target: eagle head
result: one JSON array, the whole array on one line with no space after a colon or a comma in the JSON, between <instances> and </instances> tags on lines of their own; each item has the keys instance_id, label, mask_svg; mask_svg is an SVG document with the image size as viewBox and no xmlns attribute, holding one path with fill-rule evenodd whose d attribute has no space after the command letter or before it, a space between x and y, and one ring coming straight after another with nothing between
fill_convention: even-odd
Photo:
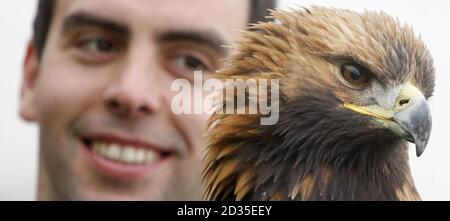
<instances>
[{"instance_id":1,"label":"eagle head","mask_svg":"<svg viewBox=\"0 0 450 221\"><path fill-rule=\"evenodd\" d=\"M431 132L431 115L427 100L432 96L435 78L433 60L423 41L415 35L411 27L382 12L367 11L360 13L353 11L322 7L313 7L290 11L272 11L273 22L254 24L239 43L235 54L228 58L225 66L213 76L222 79L278 79L279 83L270 86L279 89L279 99L268 96L266 101L279 106L277 123L273 125L261 125L259 120L264 114L212 114L207 131L208 143L204 174L207 191L205 195L208 199L221 200L419 200L410 172L407 151L407 141L415 143L418 157L425 149ZM247 90L245 94L247 102L251 92ZM228 99L223 99L222 107L227 105Z\"/></svg>"}]
</instances>

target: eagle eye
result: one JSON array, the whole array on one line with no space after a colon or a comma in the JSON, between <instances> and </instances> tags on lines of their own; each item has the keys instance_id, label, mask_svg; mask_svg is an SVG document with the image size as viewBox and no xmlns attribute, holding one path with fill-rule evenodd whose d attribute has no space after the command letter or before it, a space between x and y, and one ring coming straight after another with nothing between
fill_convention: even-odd
<instances>
[{"instance_id":1,"label":"eagle eye","mask_svg":"<svg viewBox=\"0 0 450 221\"><path fill-rule=\"evenodd\" d=\"M346 63L341 66L341 74L344 79L352 86L354 86L358 88L362 88L367 85L370 79L370 74L368 70L364 68L359 65L352 63Z\"/></svg>"}]
</instances>

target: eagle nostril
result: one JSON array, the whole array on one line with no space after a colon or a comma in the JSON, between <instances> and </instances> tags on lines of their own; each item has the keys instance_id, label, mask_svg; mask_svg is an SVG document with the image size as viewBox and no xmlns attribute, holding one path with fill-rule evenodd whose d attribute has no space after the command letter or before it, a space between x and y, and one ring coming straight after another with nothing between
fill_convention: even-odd
<instances>
[{"instance_id":1,"label":"eagle nostril","mask_svg":"<svg viewBox=\"0 0 450 221\"><path fill-rule=\"evenodd\" d=\"M400 106L402 106L409 103L410 99L404 99L399 101Z\"/></svg>"}]
</instances>

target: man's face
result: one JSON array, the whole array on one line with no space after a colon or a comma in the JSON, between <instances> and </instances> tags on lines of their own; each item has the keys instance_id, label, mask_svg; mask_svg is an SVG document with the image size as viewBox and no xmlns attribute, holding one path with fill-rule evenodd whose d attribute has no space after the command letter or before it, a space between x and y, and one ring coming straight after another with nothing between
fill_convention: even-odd
<instances>
[{"instance_id":1,"label":"man's face","mask_svg":"<svg viewBox=\"0 0 450 221\"><path fill-rule=\"evenodd\" d=\"M229 52L221 45L229 45L239 36L239 30L245 29L249 9L246 1L238 0L219 1L199 0L59 0L56 5L44 53L41 60L37 61L36 54L32 45L25 63L25 78L22 93L21 114L25 119L38 122L40 129L39 199L87 199L106 200L110 199L139 200L191 200L200 199L202 193L201 178L201 163L204 144L202 134L208 115L174 115L170 108L171 100L176 93L170 90L172 80L183 78L193 81L193 70L211 72L220 66L219 60Z\"/></svg>"}]
</instances>

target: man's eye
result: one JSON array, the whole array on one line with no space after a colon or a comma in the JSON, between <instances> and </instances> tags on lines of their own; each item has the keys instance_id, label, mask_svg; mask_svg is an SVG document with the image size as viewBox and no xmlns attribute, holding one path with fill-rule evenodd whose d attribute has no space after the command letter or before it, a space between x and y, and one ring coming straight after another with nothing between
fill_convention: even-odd
<instances>
[{"instance_id":1,"label":"man's eye","mask_svg":"<svg viewBox=\"0 0 450 221\"><path fill-rule=\"evenodd\" d=\"M189 55L184 55L177 57L175 60L175 64L180 68L184 70L193 71L209 71L209 67L201 60L193 56Z\"/></svg>"},{"instance_id":2,"label":"man's eye","mask_svg":"<svg viewBox=\"0 0 450 221\"><path fill-rule=\"evenodd\" d=\"M114 43L114 42L105 38L95 37L83 39L82 40L78 42L77 46L81 49L93 54L98 53L113 53L118 51L118 49Z\"/></svg>"}]
</instances>

